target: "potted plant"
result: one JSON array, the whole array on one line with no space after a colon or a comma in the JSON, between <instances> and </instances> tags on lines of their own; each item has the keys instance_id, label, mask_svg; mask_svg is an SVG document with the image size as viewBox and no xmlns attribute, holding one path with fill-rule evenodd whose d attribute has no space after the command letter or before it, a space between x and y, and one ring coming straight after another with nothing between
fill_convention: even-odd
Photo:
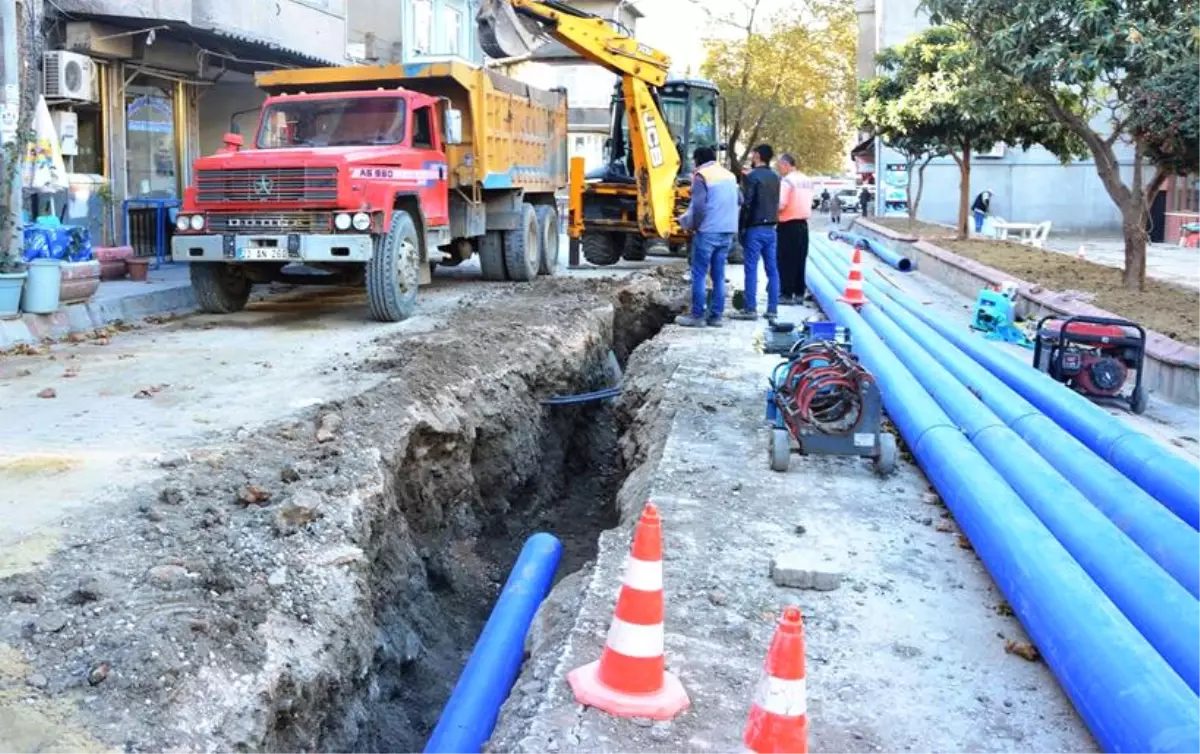
<instances>
[{"instance_id":1,"label":"potted plant","mask_svg":"<svg viewBox=\"0 0 1200 754\"><path fill-rule=\"evenodd\" d=\"M19 313L21 297L27 274L26 267L23 256L23 244L17 229L12 228L12 220L7 211L7 196L19 164L17 157L21 152L19 145L25 142L18 138L4 145L2 162L4 169L0 179L3 183L0 187L0 318L14 317Z\"/></svg>"}]
</instances>

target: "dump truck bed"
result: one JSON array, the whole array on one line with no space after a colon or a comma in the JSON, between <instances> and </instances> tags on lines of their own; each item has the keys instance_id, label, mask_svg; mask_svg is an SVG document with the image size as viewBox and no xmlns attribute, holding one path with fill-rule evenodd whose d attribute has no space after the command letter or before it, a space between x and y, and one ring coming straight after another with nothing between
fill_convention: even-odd
<instances>
[{"instance_id":1,"label":"dump truck bed","mask_svg":"<svg viewBox=\"0 0 1200 754\"><path fill-rule=\"evenodd\" d=\"M528 192L554 192L567 184L567 101L565 92L540 90L493 71L455 60L402 65L327 67L257 73L256 84L270 94L366 90L399 87L446 98L463 114L463 143L446 147L451 188L522 189Z\"/></svg>"}]
</instances>

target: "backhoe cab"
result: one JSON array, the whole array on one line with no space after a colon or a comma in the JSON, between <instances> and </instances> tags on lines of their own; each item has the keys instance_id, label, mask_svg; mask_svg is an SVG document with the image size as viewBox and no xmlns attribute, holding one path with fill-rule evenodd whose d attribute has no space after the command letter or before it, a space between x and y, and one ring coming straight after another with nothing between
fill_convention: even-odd
<instances>
[{"instance_id":1,"label":"backhoe cab","mask_svg":"<svg viewBox=\"0 0 1200 754\"><path fill-rule=\"evenodd\" d=\"M581 245L584 256L594 264L609 265L622 258L643 259L648 250L664 250L667 245L682 251L688 236L676 223L690 197L691 153L699 145L717 146L719 93L710 82L691 80L666 80L671 60L664 54L637 42L621 25L556 0L483 0L476 18L483 50L495 58L520 58L530 54L549 39L555 39L588 60L620 76L612 104L612 116L606 165L591 175L583 176L581 159L572 160L568 228L573 251Z\"/></svg>"}]
</instances>

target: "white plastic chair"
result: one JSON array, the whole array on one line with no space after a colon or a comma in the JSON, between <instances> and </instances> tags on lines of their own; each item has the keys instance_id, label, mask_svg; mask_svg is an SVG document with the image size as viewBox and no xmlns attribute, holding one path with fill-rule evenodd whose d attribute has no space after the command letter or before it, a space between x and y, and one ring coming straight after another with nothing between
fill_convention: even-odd
<instances>
[{"instance_id":1,"label":"white plastic chair","mask_svg":"<svg viewBox=\"0 0 1200 754\"><path fill-rule=\"evenodd\" d=\"M1035 229L1029 241L1029 245L1040 249L1044 249L1052 223L1051 221L1044 221Z\"/></svg>"}]
</instances>

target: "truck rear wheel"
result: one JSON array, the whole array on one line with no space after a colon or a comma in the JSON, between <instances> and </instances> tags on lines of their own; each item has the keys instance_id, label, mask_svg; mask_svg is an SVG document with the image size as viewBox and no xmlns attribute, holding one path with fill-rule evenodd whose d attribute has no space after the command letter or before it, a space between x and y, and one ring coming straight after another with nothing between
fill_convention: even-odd
<instances>
[{"instance_id":1,"label":"truck rear wheel","mask_svg":"<svg viewBox=\"0 0 1200 754\"><path fill-rule=\"evenodd\" d=\"M507 277L504 261L503 236L502 231L488 231L480 238L477 252L479 257L482 276L484 280L493 281L505 281Z\"/></svg>"},{"instance_id":2,"label":"truck rear wheel","mask_svg":"<svg viewBox=\"0 0 1200 754\"><path fill-rule=\"evenodd\" d=\"M238 266L221 263L191 263L190 268L190 281L200 309L208 313L228 314L242 310L246 305L253 284Z\"/></svg>"},{"instance_id":3,"label":"truck rear wheel","mask_svg":"<svg viewBox=\"0 0 1200 754\"><path fill-rule=\"evenodd\" d=\"M533 205L522 204L518 229L504 232L504 259L508 277L512 281L526 282L533 280L537 277L540 265L540 246L537 217Z\"/></svg>"},{"instance_id":4,"label":"truck rear wheel","mask_svg":"<svg viewBox=\"0 0 1200 754\"><path fill-rule=\"evenodd\" d=\"M535 209L537 218L539 237L539 273L543 275L554 275L557 270L559 254L559 217L555 208L549 205L538 205Z\"/></svg>"},{"instance_id":5,"label":"truck rear wheel","mask_svg":"<svg viewBox=\"0 0 1200 754\"><path fill-rule=\"evenodd\" d=\"M415 224L409 212L401 210L393 212L388 232L377 240L374 253L367 266L367 290L369 307L373 317L379 321L390 322L402 321L412 315L415 309L420 276L420 243Z\"/></svg>"},{"instance_id":6,"label":"truck rear wheel","mask_svg":"<svg viewBox=\"0 0 1200 754\"><path fill-rule=\"evenodd\" d=\"M604 266L612 265L619 261L623 249L617 243L621 235L603 232L589 232L582 235L582 251L586 260L593 265Z\"/></svg>"}]
</instances>

